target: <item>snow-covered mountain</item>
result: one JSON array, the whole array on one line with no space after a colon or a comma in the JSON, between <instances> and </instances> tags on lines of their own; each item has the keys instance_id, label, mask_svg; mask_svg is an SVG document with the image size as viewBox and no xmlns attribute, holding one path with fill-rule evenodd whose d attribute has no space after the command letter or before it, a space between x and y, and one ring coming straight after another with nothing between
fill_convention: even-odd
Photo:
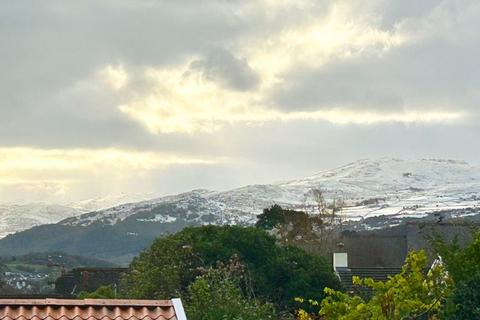
<instances>
[{"instance_id":1,"label":"snow-covered mountain","mask_svg":"<svg viewBox=\"0 0 480 320\"><path fill-rule=\"evenodd\" d=\"M333 199L342 199L344 204L342 212L336 214L351 222L342 224L344 228L359 230L397 225L405 219L446 219L464 216L474 220L480 220L480 168L457 161L427 159L410 161L385 158L377 160L361 160L333 170L321 172L306 178L264 185L251 185L227 191L194 190L186 193L143 201L127 203L65 219L55 224L39 226L0 238L0 257L53 250L103 259L122 264L126 264L157 237L163 234L176 232L187 226L210 224L233 224L250 225L256 222L256 216L265 208L275 204L290 208L315 211L314 190L321 190L327 203L332 203ZM25 216L37 216L33 210ZM58 217L69 212L67 207ZM18 228L24 227L19 217Z\"/></svg>"},{"instance_id":2,"label":"snow-covered mountain","mask_svg":"<svg viewBox=\"0 0 480 320\"><path fill-rule=\"evenodd\" d=\"M81 214L82 212L72 208L65 206L42 203L32 203L30 204L0 204L0 238L2 238L9 234L30 228L34 226L45 224L54 223L66 218Z\"/></svg>"},{"instance_id":3,"label":"snow-covered mountain","mask_svg":"<svg viewBox=\"0 0 480 320\"><path fill-rule=\"evenodd\" d=\"M24 230L39 225L56 223L67 218L78 216L82 214L98 210L102 210L128 202L136 202L148 199L155 196L152 194L118 194L94 198L66 204L37 203L15 204L0 204L0 239L9 234Z\"/></svg>"},{"instance_id":4,"label":"snow-covered mountain","mask_svg":"<svg viewBox=\"0 0 480 320\"><path fill-rule=\"evenodd\" d=\"M360 160L339 168L322 172L303 179L264 185L253 185L222 192L203 190L196 190L178 195L159 198L142 202L126 204L64 220L61 224L85 226L95 222L113 225L128 218L133 218L140 213L137 221L166 222L173 222L179 219L194 223L237 224L250 224L255 222L256 216L263 209L276 203L289 208L308 209L313 207L314 203L312 189L322 190L327 202L331 202L334 198L344 200L345 206L342 213L346 219L358 220L374 216L388 215L394 217L421 217L430 212L446 209L477 208L480 204L480 167L473 166L461 161L432 159L406 160L384 158L376 160ZM154 210L161 205L169 210Z\"/></svg>"}]
</instances>

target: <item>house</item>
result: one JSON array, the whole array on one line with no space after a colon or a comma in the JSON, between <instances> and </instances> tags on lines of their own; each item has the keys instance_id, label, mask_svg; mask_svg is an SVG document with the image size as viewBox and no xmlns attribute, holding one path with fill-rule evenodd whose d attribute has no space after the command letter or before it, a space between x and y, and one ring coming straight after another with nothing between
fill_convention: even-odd
<instances>
[{"instance_id":1,"label":"house","mask_svg":"<svg viewBox=\"0 0 480 320\"><path fill-rule=\"evenodd\" d=\"M425 249L428 255L431 263L437 257L431 254L432 250L431 239L437 236L442 237L445 241L450 242L457 238L460 245L467 243L471 240L474 231L479 229L480 225L478 223L463 221L452 221L447 222L417 221L412 221L396 226L377 230L363 231L343 231L338 241L343 245L344 252L348 252L348 260L350 268L398 268L402 266L408 253L413 250Z\"/></svg>"},{"instance_id":2,"label":"house","mask_svg":"<svg viewBox=\"0 0 480 320\"><path fill-rule=\"evenodd\" d=\"M361 296L366 297L371 294L371 290L368 288L360 286L354 286L351 279L355 276L362 278L371 278L377 281L386 281L389 277L397 274L401 272L401 267L350 267L348 261L348 254L345 252L335 252L333 255L333 268L340 281L347 293L354 294L358 294Z\"/></svg>"},{"instance_id":3,"label":"house","mask_svg":"<svg viewBox=\"0 0 480 320\"><path fill-rule=\"evenodd\" d=\"M0 299L0 319L5 320L23 319L24 320L60 320L68 319L83 320L129 320L133 319L154 320L187 320L182 303L180 299L164 300L123 300L93 299L77 300L55 299Z\"/></svg>"}]
</instances>

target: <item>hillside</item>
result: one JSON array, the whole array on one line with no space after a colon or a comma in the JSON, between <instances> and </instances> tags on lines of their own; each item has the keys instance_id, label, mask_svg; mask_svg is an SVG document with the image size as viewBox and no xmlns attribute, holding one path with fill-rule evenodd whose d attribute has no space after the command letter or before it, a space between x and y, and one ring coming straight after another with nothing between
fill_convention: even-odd
<instances>
[{"instance_id":1,"label":"hillside","mask_svg":"<svg viewBox=\"0 0 480 320\"><path fill-rule=\"evenodd\" d=\"M41 203L28 203L0 204L0 239L15 232L22 231L40 225L56 223L67 218L76 216L93 211L105 209L124 203L135 202L152 198L153 194L134 194L130 195L124 194L117 194L104 197L100 197L62 204Z\"/></svg>"},{"instance_id":2,"label":"hillside","mask_svg":"<svg viewBox=\"0 0 480 320\"><path fill-rule=\"evenodd\" d=\"M33 251L60 250L75 254L86 255L121 263L127 262L158 235L177 231L188 225L219 224L236 224L249 225L254 223L257 215L264 208L276 203L285 207L315 211L313 189L321 189L328 204L335 198L344 200L345 204L341 214L344 219L367 228L379 215L384 226L397 224L404 219L422 218L439 211L448 212L452 218L477 215L480 202L480 168L458 161L429 159L410 161L386 158L377 160L361 160L333 170L323 172L301 179L265 185L253 185L222 192L195 190L187 193L117 206L109 209L96 211L66 219L56 224L40 226L0 239L0 255L24 254Z\"/></svg>"},{"instance_id":3,"label":"hillside","mask_svg":"<svg viewBox=\"0 0 480 320\"><path fill-rule=\"evenodd\" d=\"M28 204L13 204L9 205L5 204L0 204L0 239L12 233L30 228L39 225L57 222L68 217L82 214L82 211L69 207L65 206L40 203L32 203Z\"/></svg>"}]
</instances>

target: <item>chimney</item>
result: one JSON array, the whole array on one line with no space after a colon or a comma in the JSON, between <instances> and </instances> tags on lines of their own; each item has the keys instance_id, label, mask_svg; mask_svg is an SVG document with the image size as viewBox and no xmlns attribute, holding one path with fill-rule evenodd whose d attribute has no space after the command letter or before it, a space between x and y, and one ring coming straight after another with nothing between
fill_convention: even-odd
<instances>
[{"instance_id":1,"label":"chimney","mask_svg":"<svg viewBox=\"0 0 480 320\"><path fill-rule=\"evenodd\" d=\"M338 268L348 268L348 254L345 252L337 252L333 253L333 269L335 270Z\"/></svg>"}]
</instances>

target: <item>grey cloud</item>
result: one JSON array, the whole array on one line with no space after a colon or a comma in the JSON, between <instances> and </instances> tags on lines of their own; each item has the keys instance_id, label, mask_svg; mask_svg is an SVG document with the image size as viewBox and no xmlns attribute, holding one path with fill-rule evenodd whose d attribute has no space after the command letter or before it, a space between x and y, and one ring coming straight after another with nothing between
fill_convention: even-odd
<instances>
[{"instance_id":1,"label":"grey cloud","mask_svg":"<svg viewBox=\"0 0 480 320\"><path fill-rule=\"evenodd\" d=\"M480 54L480 30L474 27L475 22L480 16L480 5L458 9L457 13L447 11L445 14L435 12L435 19L425 18L421 21L407 20L404 25L414 38L417 33L427 32L427 36L416 42L392 49L379 55L367 54L344 60L336 59L317 69L311 68L296 68L284 75L284 83L272 92L271 98L281 110L307 110L338 107L361 108L378 111L404 110L415 108L419 110L454 108L461 111L477 112L477 107L480 103L478 92L480 77L477 71L480 66L478 58ZM428 31L413 29L422 26Z\"/></svg>"},{"instance_id":2,"label":"grey cloud","mask_svg":"<svg viewBox=\"0 0 480 320\"><path fill-rule=\"evenodd\" d=\"M141 144L147 146L154 140L147 131L119 114L114 100L105 92L85 92L66 96L62 99L57 98L67 92L79 81L90 79L98 70L106 65L119 63L139 69L150 66L161 68L177 63L183 63L185 58L194 54L207 53L214 43L224 43L242 31L242 21L231 16L228 9L214 10L216 2L192 3L187 7L175 2L139 1L95 1L69 2L53 0L40 3L36 1L6 1L1 3L0 18L0 37L2 41L0 48L0 144L55 145L59 146L70 145L108 145L129 144L135 147L141 141L148 141ZM137 90L149 88L145 83L131 83Z\"/></svg>"},{"instance_id":3,"label":"grey cloud","mask_svg":"<svg viewBox=\"0 0 480 320\"><path fill-rule=\"evenodd\" d=\"M68 2L56 0L42 2L8 0L1 3L0 18L0 55L0 143L10 145L21 144L62 147L69 144L104 146L114 145L153 146L160 144L148 132L118 113L115 103L106 93L88 93L73 95L59 101L58 96L69 90L78 81L89 79L98 69L107 65L120 63L130 68L140 69L151 66L160 68L183 62L192 55L205 57L200 63L205 76L230 87L242 90L254 88L258 81L258 77L244 60L220 49L212 51L212 47L227 47L239 37L253 32L267 35L278 29L287 18L292 22L301 18L299 10L296 14L283 12L274 23L266 20L266 12L255 10L244 15L237 9L248 2L238 1L142 1L120 0ZM144 92L151 87L141 79L134 79L129 86L136 92Z\"/></svg>"},{"instance_id":4,"label":"grey cloud","mask_svg":"<svg viewBox=\"0 0 480 320\"><path fill-rule=\"evenodd\" d=\"M401 1L381 1L377 12L380 18L380 26L386 29L393 29L399 23L400 23L406 19L421 19L430 14L442 1L436 0L424 0L420 1L414 0L403 0Z\"/></svg>"},{"instance_id":5,"label":"grey cloud","mask_svg":"<svg viewBox=\"0 0 480 320\"><path fill-rule=\"evenodd\" d=\"M399 91L391 83L379 81L382 75L374 75L375 71L372 69L372 65L363 61L358 64L342 63L329 65L318 70L306 69L295 70L287 75L284 83L273 91L271 98L280 109L288 111L329 109L339 107L354 109L363 108L380 109L384 108L388 110L402 108L404 104L404 99Z\"/></svg>"},{"instance_id":6,"label":"grey cloud","mask_svg":"<svg viewBox=\"0 0 480 320\"><path fill-rule=\"evenodd\" d=\"M239 90L247 90L254 89L258 84L260 79L258 75L248 64L244 59L235 57L228 51L224 49L218 48L209 52L204 59L196 60L191 63L190 68L192 70L200 71L206 79L218 82L227 87Z\"/></svg>"}]
</instances>

